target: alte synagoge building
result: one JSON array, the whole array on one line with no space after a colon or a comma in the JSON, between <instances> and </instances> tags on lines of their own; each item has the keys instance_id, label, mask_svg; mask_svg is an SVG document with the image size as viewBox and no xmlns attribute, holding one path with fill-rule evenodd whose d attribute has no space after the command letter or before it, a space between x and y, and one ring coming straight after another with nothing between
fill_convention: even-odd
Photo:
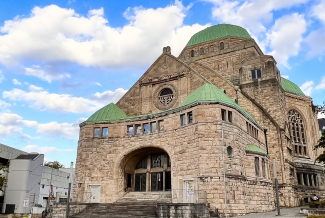
<instances>
[{"instance_id":1,"label":"alte synagoge building","mask_svg":"<svg viewBox=\"0 0 325 218\"><path fill-rule=\"evenodd\" d=\"M115 202L128 197L164 193L165 200L174 203L200 203L202 199L208 203L210 210L224 211L226 201L228 213L232 215L274 210L275 204L273 159L276 160L277 177L279 182L281 206L292 207L308 202L312 195L324 196L325 190L323 166L313 162L321 152L312 149L320 138L316 114L312 109L312 99L304 94L296 84L282 77L275 60L272 56L264 54L245 29L235 25L222 24L207 28L193 35L178 57L171 56L171 47L163 47L163 52L143 75L116 104L111 103L99 110L80 125L80 131L75 180L80 184L74 188L74 201L83 202L89 197L89 202L106 203Z\"/></svg>"}]
</instances>

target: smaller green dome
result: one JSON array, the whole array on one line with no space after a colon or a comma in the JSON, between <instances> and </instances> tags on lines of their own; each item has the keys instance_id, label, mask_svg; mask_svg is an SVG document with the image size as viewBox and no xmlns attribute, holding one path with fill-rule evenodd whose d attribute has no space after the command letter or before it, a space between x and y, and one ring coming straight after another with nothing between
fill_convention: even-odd
<instances>
[{"instance_id":1,"label":"smaller green dome","mask_svg":"<svg viewBox=\"0 0 325 218\"><path fill-rule=\"evenodd\" d=\"M267 152L260 148L254 145L247 145L245 149L247 151L257 152L265 154L267 154Z\"/></svg>"},{"instance_id":2,"label":"smaller green dome","mask_svg":"<svg viewBox=\"0 0 325 218\"><path fill-rule=\"evenodd\" d=\"M88 123L104 122L115 121L121 119L128 117L127 116L124 111L123 111L117 106L113 103L110 104L100 109L88 118L85 122Z\"/></svg>"},{"instance_id":3,"label":"smaller green dome","mask_svg":"<svg viewBox=\"0 0 325 218\"><path fill-rule=\"evenodd\" d=\"M247 30L239 26L227 24L218 24L220 25L215 25L207 28L193 35L187 44L187 46L191 46L197 44L213 40L227 36L231 36L245 38L251 38L251 37L247 31Z\"/></svg>"},{"instance_id":4,"label":"smaller green dome","mask_svg":"<svg viewBox=\"0 0 325 218\"><path fill-rule=\"evenodd\" d=\"M198 88L189 95L187 97L180 105L179 107L181 107L187 105L199 103L219 103L224 104L237 109L238 110L244 115L259 126L260 126L252 115L249 114L245 109L241 107L236 103L234 99L232 99L225 94L224 91L209 83L207 83Z\"/></svg>"},{"instance_id":5,"label":"smaller green dome","mask_svg":"<svg viewBox=\"0 0 325 218\"><path fill-rule=\"evenodd\" d=\"M306 96L298 86L294 83L290 81L289 80L282 77L281 76L281 81L282 87L284 90L285 91L302 97L306 97Z\"/></svg>"}]
</instances>

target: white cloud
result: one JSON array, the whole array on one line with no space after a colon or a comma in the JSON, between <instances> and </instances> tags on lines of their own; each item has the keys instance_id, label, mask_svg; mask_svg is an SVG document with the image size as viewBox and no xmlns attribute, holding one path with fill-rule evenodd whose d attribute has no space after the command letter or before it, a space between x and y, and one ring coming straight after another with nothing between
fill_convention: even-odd
<instances>
[{"instance_id":1,"label":"white cloud","mask_svg":"<svg viewBox=\"0 0 325 218\"><path fill-rule=\"evenodd\" d=\"M289 76L287 75L282 75L283 78L288 79L289 79Z\"/></svg>"},{"instance_id":2,"label":"white cloud","mask_svg":"<svg viewBox=\"0 0 325 218\"><path fill-rule=\"evenodd\" d=\"M56 153L62 151L69 152L74 150L72 149L59 149L55 147L49 147L43 146L45 147L40 147L37 145L27 145L27 146L22 148L22 150L26 151L27 152L35 152L44 154L51 153Z\"/></svg>"},{"instance_id":3,"label":"white cloud","mask_svg":"<svg viewBox=\"0 0 325 218\"><path fill-rule=\"evenodd\" d=\"M324 14L325 8L325 0L322 0L318 5L314 4L316 5L312 6L312 14L315 18L316 17L325 24L325 12Z\"/></svg>"},{"instance_id":4,"label":"white cloud","mask_svg":"<svg viewBox=\"0 0 325 218\"><path fill-rule=\"evenodd\" d=\"M17 80L18 79L14 79L12 80L14 85L21 85L22 83Z\"/></svg>"},{"instance_id":5,"label":"white cloud","mask_svg":"<svg viewBox=\"0 0 325 218\"><path fill-rule=\"evenodd\" d=\"M22 134L22 127L27 126L25 127L30 127L35 128L37 133L44 134L50 136L59 137L72 138L74 139L78 137L79 129L79 124L87 119L83 118L78 119L73 123L59 123L55 122L43 123L41 124L36 121L27 120L23 120L22 117L17 114L9 113L0 113L0 135L5 136L15 134L19 134L21 139L32 139L32 137L26 134Z\"/></svg>"},{"instance_id":6,"label":"white cloud","mask_svg":"<svg viewBox=\"0 0 325 218\"><path fill-rule=\"evenodd\" d=\"M69 78L72 76L69 74L55 73L47 72L41 69L40 68L39 66L35 65L31 68L24 68L25 70L26 75L34 76L39 78L50 83L53 81L51 80L60 80L65 78Z\"/></svg>"},{"instance_id":7,"label":"white cloud","mask_svg":"<svg viewBox=\"0 0 325 218\"><path fill-rule=\"evenodd\" d=\"M119 88L114 91L115 92L111 91L105 91L102 93L97 92L93 95L91 97L92 100L95 100L101 102L105 104L108 104L112 102L115 103L129 90L124 90L123 88Z\"/></svg>"},{"instance_id":8,"label":"white cloud","mask_svg":"<svg viewBox=\"0 0 325 218\"><path fill-rule=\"evenodd\" d=\"M5 78L1 70L0 71L0 84Z\"/></svg>"},{"instance_id":9,"label":"white cloud","mask_svg":"<svg viewBox=\"0 0 325 218\"><path fill-rule=\"evenodd\" d=\"M321 89L325 89L325 76L323 76L321 82L314 88L320 90Z\"/></svg>"},{"instance_id":10,"label":"white cloud","mask_svg":"<svg viewBox=\"0 0 325 218\"><path fill-rule=\"evenodd\" d=\"M302 35L306 30L306 22L303 15L295 13L290 15L286 15L276 20L274 25L270 31L266 34L269 45L272 50L271 55L275 56L275 59L281 64L289 69L288 60L291 56L296 56L299 52L301 47L301 43L303 38Z\"/></svg>"},{"instance_id":11,"label":"white cloud","mask_svg":"<svg viewBox=\"0 0 325 218\"><path fill-rule=\"evenodd\" d=\"M34 92L41 91L44 89L42 87L38 87L34 85L30 85L29 88L29 90Z\"/></svg>"},{"instance_id":12,"label":"white cloud","mask_svg":"<svg viewBox=\"0 0 325 218\"><path fill-rule=\"evenodd\" d=\"M0 110L4 110L11 106L12 105L0 99Z\"/></svg>"},{"instance_id":13,"label":"white cloud","mask_svg":"<svg viewBox=\"0 0 325 218\"><path fill-rule=\"evenodd\" d=\"M100 83L96 82L95 85L100 86L102 86Z\"/></svg>"},{"instance_id":14,"label":"white cloud","mask_svg":"<svg viewBox=\"0 0 325 218\"><path fill-rule=\"evenodd\" d=\"M222 23L226 23L235 24L244 27L248 28L251 32L256 33L264 32L266 30L265 25L270 22L273 18L273 11L278 10L284 8L288 8L292 6L308 2L308 0L274 0L270 1L260 0L233 1L223 0L204 0L214 4L212 12L212 16Z\"/></svg>"},{"instance_id":15,"label":"white cloud","mask_svg":"<svg viewBox=\"0 0 325 218\"><path fill-rule=\"evenodd\" d=\"M163 8L151 9L147 9L140 7L130 8L123 14L129 23L121 28L110 27L107 20L104 17L104 11L102 8L97 10L90 10L87 17L80 16L72 9L61 8L55 5L46 6L42 8L38 7L33 8L30 17L21 18L17 17L12 20L7 20L1 29L2 35L0 35L0 63L7 65L13 65L18 63L21 58L35 61L50 62L66 61L80 64L86 66L98 66L110 68L130 67L148 65L162 53L162 48L167 45L171 46L173 53L177 55L186 44L192 35L206 27L198 24L190 25L184 25L183 21L186 15L187 9L180 2L176 0L175 4ZM35 73L36 69L27 68L30 75L38 76L47 81L51 81L51 79L41 72Z\"/></svg>"},{"instance_id":16,"label":"white cloud","mask_svg":"<svg viewBox=\"0 0 325 218\"><path fill-rule=\"evenodd\" d=\"M27 92L20 89L14 89L10 91L3 91L3 98L7 98L14 101L18 101L31 102L31 107L38 110L63 111L75 113L92 112L104 106L104 105L96 101L91 100L80 97L74 97L70 95L66 94L60 94L50 93L46 91L33 91Z\"/></svg>"},{"instance_id":17,"label":"white cloud","mask_svg":"<svg viewBox=\"0 0 325 218\"><path fill-rule=\"evenodd\" d=\"M314 86L314 82L312 81L306 81L300 88L304 93L305 95L310 96Z\"/></svg>"},{"instance_id":18,"label":"white cloud","mask_svg":"<svg viewBox=\"0 0 325 218\"><path fill-rule=\"evenodd\" d=\"M309 58L317 56L321 56L325 54L325 42L324 44L325 38L325 32L324 34L325 29L317 29L319 30L312 31L305 39L306 42L311 46L311 50L307 53L307 57Z\"/></svg>"}]
</instances>

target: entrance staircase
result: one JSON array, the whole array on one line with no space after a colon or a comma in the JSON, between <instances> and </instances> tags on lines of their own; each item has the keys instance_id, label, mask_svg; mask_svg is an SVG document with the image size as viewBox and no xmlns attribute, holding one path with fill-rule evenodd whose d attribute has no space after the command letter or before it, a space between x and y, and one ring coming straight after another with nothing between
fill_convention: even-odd
<instances>
[{"instance_id":1,"label":"entrance staircase","mask_svg":"<svg viewBox=\"0 0 325 218\"><path fill-rule=\"evenodd\" d=\"M80 213L70 216L70 218L108 218L115 217L126 218L130 217L139 218L156 218L157 216L156 207L157 209L157 202L162 203L167 203L171 202L171 197L172 197L170 192L130 192L121 199L114 203L96 204L90 204Z\"/></svg>"}]
</instances>

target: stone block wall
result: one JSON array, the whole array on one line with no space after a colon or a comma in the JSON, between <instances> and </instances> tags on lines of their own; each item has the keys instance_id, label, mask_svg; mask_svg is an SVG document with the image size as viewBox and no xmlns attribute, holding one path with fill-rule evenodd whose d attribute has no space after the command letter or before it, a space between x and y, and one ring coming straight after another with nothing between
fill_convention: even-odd
<instances>
[{"instance_id":1,"label":"stone block wall","mask_svg":"<svg viewBox=\"0 0 325 218\"><path fill-rule=\"evenodd\" d=\"M172 218L176 218L180 217L187 218L193 218L197 217L204 218L210 218L209 209L205 204L188 204L182 203L184 204L178 203L169 203L171 204L166 203L162 203L162 204L158 203L157 206L157 217L160 218L166 218L164 217Z\"/></svg>"}]
</instances>

